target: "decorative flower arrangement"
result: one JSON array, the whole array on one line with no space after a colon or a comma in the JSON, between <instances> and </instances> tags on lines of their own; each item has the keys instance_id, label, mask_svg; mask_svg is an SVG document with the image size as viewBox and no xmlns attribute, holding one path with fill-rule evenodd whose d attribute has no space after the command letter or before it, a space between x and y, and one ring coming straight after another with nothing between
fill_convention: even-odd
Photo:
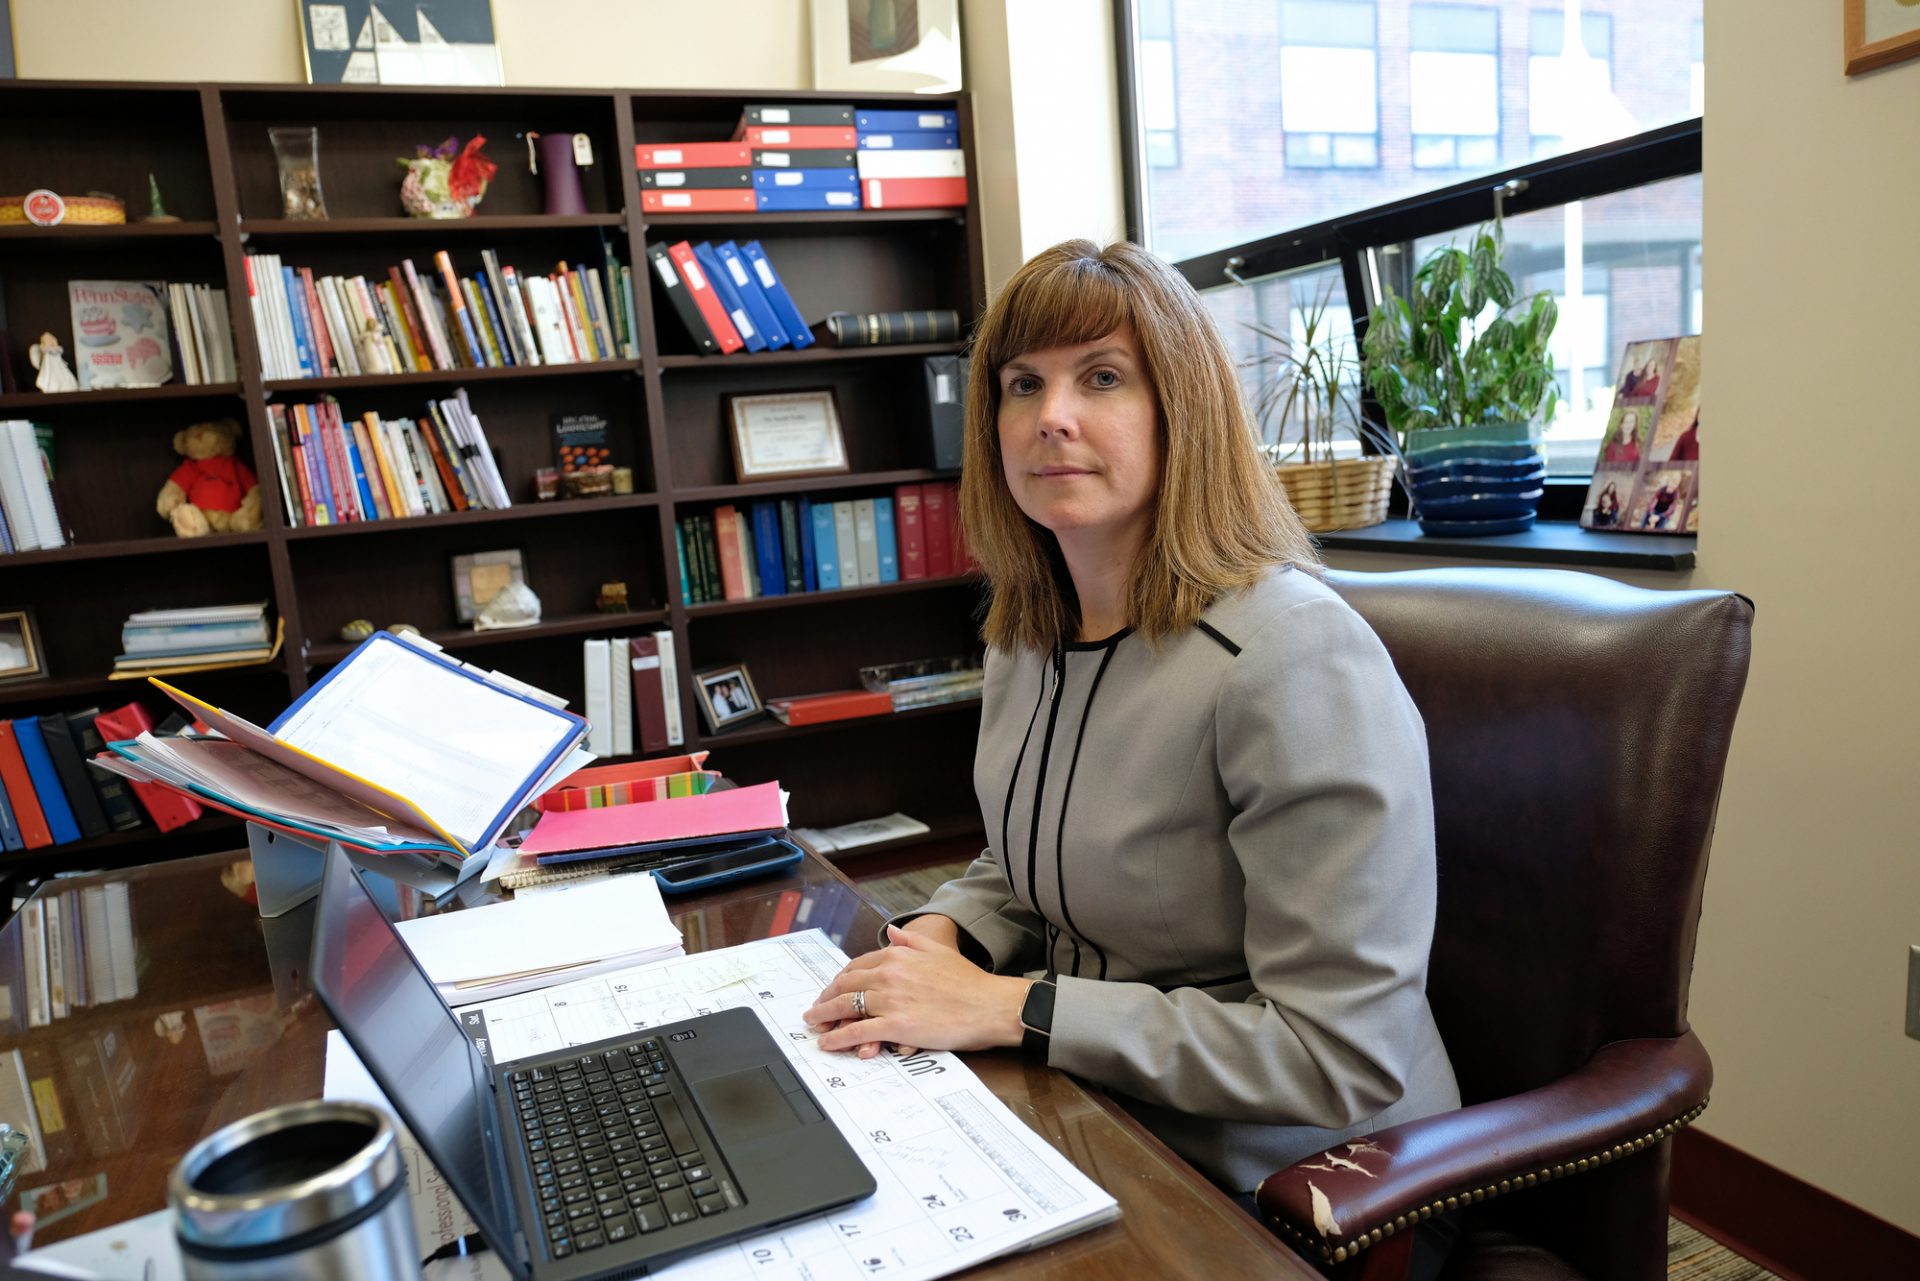
<instances>
[{"instance_id":1,"label":"decorative flower arrangement","mask_svg":"<svg viewBox=\"0 0 1920 1281\"><path fill-rule=\"evenodd\" d=\"M399 192L403 207L411 216L438 219L470 217L483 196L497 166L479 152L487 139L477 134L463 146L452 135L437 147L419 146L415 157L396 159L408 171Z\"/></svg>"}]
</instances>

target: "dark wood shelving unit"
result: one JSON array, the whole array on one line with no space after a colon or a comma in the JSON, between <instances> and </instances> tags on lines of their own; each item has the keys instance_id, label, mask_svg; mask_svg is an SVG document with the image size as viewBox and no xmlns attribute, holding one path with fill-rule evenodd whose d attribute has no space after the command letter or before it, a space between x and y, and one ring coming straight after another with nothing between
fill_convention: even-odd
<instances>
[{"instance_id":1,"label":"dark wood shelving unit","mask_svg":"<svg viewBox=\"0 0 1920 1281\"><path fill-rule=\"evenodd\" d=\"M110 190L141 205L151 171L180 222L106 227L0 228L0 306L11 342L0 349L16 392L0 395L0 413L53 426L56 498L73 546L0 558L0 605L32 608L51 676L0 686L0 717L142 701L161 716L167 705L142 681L107 681L123 620L135 610L269 599L285 625L284 652L271 664L173 677L173 682L264 724L353 648L336 636L348 619L413 623L446 649L582 704L581 638L666 630L674 639L687 750L722 749L714 764L744 784L777 777L796 791L795 822L820 827L900 809L928 822L939 839L976 830L969 767L978 703L947 705L862 721L702 734L692 673L745 662L765 699L855 686L860 665L978 648L968 577L686 606L674 542L679 518L733 503L804 494L850 496L954 478L924 466L907 413L920 396L921 358L962 351L952 342L699 358L647 264L649 242L760 237L804 315L948 308L977 316L986 298L980 222L974 209L645 215L631 159L636 142L724 140L756 91L488 89L0 81L0 170L56 190ZM247 285L247 254L264 250L318 274L379 275L390 264L447 249L460 275L476 274L482 248L539 273L558 260L595 261L603 238L632 270L637 359L308 379L264 379ZM282 511L270 406L335 398L345 417L414 415L463 388L498 458L512 508L304 528ZM162 279L224 289L240 382L45 395L34 390L25 347L44 329L70 339L69 279ZM540 180L496 145L500 167L475 218L443 222L402 216L396 158L422 139L481 132L504 141L528 129L588 133L600 163L584 173L585 214L545 215ZM722 413L727 394L832 386L855 470L843 475L772 483L736 483ZM264 527L249 533L176 540L152 505L174 466L173 433L214 416L242 424L240 455L260 477ZM477 633L454 623L451 560L456 554L518 548L545 617L533 627ZM552 417L583 412L606 417L615 465L632 468L634 494L537 503L532 471L553 464ZM237 844L237 822L213 816L169 835L150 828L36 852L35 870L126 863ZM317 125L327 221L283 218L268 128ZM633 612L594 613L595 589L624 581ZM969 97L939 99L959 113L969 172L977 172ZM859 95L875 107L924 105L920 94ZM845 769L837 752L886 758L888 769Z\"/></svg>"}]
</instances>

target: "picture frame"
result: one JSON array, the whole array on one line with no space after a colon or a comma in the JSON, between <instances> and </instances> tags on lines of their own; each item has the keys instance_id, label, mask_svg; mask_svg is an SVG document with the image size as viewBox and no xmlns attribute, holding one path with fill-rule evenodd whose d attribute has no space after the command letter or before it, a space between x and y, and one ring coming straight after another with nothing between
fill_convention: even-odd
<instances>
[{"instance_id":1,"label":"picture frame","mask_svg":"<svg viewBox=\"0 0 1920 1281\"><path fill-rule=\"evenodd\" d=\"M524 555L520 548L458 554L453 556L451 564L456 613L459 623L472 624L478 613L500 589L510 584L526 582Z\"/></svg>"},{"instance_id":2,"label":"picture frame","mask_svg":"<svg viewBox=\"0 0 1920 1281\"><path fill-rule=\"evenodd\" d=\"M503 87L505 80L491 0L412 0L407 5L377 7L369 0L295 0L300 26L303 63L308 84L399 84Z\"/></svg>"},{"instance_id":3,"label":"picture frame","mask_svg":"<svg viewBox=\"0 0 1920 1281\"><path fill-rule=\"evenodd\" d=\"M46 676L45 654L31 609L0 610L0 683L37 679Z\"/></svg>"},{"instance_id":4,"label":"picture frame","mask_svg":"<svg viewBox=\"0 0 1920 1281\"><path fill-rule=\"evenodd\" d=\"M813 87L817 90L939 93L960 91L964 86L959 0L810 0Z\"/></svg>"},{"instance_id":5,"label":"picture frame","mask_svg":"<svg viewBox=\"0 0 1920 1281\"><path fill-rule=\"evenodd\" d=\"M724 410L737 481L746 482L838 474L850 471L850 464L835 392L832 388L811 388L773 393L734 394L724 397Z\"/></svg>"},{"instance_id":6,"label":"picture frame","mask_svg":"<svg viewBox=\"0 0 1920 1281\"><path fill-rule=\"evenodd\" d=\"M1898 0L1844 0L1844 27L1845 71L1847 75L1856 75L1920 56L1920 6Z\"/></svg>"},{"instance_id":7,"label":"picture frame","mask_svg":"<svg viewBox=\"0 0 1920 1281\"><path fill-rule=\"evenodd\" d=\"M766 716L765 709L744 663L732 663L698 670L693 673L695 693L708 732L714 732Z\"/></svg>"}]
</instances>

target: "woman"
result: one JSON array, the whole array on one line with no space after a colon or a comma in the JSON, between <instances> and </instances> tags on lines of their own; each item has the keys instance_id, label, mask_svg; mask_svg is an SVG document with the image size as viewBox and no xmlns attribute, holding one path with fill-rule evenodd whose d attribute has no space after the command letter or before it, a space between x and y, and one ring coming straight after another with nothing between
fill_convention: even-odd
<instances>
[{"instance_id":1,"label":"woman","mask_svg":"<svg viewBox=\"0 0 1920 1281\"><path fill-rule=\"evenodd\" d=\"M1639 432L1639 416L1636 410L1623 410L1617 422L1615 434L1605 446L1602 461L1606 463L1637 463L1640 459L1638 436Z\"/></svg>"},{"instance_id":2,"label":"woman","mask_svg":"<svg viewBox=\"0 0 1920 1281\"><path fill-rule=\"evenodd\" d=\"M1433 825L1423 725L1378 639L1318 577L1313 548L1260 459L1230 358L1195 292L1169 267L1136 246L1068 241L1026 263L986 313L974 340L961 501L968 545L992 583L984 703L974 778L990 843L967 873L887 931L892 945L851 962L807 1013L825 1048L875 1053L883 1043L949 1050L1013 1045L1108 1090L1180 1153L1229 1191L1247 1195L1265 1175L1345 1137L1458 1106L1457 1088L1423 991L1435 909Z\"/></svg>"}]
</instances>

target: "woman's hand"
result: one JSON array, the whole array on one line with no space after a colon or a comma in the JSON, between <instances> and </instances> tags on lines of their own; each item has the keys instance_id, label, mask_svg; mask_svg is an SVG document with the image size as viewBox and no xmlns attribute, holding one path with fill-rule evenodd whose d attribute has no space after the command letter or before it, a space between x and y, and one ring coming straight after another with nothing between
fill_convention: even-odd
<instances>
[{"instance_id":1,"label":"woman's hand","mask_svg":"<svg viewBox=\"0 0 1920 1281\"><path fill-rule=\"evenodd\" d=\"M1031 980L990 974L963 957L956 948L937 941L937 926L925 932L888 926L891 946L855 959L833 980L803 1017L811 1025L831 1028L818 1039L823 1050L859 1049L868 1058L885 1042L930 1049L967 1050L1018 1045L1023 1037L1019 1017ZM865 1019L857 1016L854 993L864 993Z\"/></svg>"}]
</instances>

